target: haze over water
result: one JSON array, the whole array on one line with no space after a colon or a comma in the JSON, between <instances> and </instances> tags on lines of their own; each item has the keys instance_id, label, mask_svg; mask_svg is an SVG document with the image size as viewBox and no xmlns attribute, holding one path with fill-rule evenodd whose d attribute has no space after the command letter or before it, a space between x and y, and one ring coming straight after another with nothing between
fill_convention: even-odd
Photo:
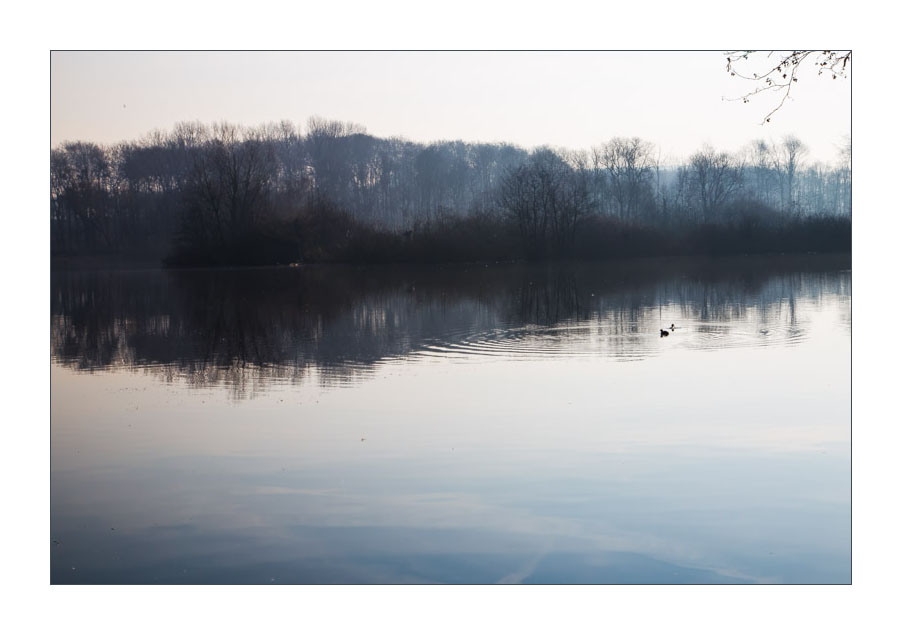
<instances>
[{"instance_id":1,"label":"haze over water","mask_svg":"<svg viewBox=\"0 0 902 635\"><path fill-rule=\"evenodd\" d=\"M171 271L56 272L51 279L51 551L52 583L585 583L850 583L851 260L848 255L566 266L476 265L421 269L320 267Z\"/></svg>"}]
</instances>

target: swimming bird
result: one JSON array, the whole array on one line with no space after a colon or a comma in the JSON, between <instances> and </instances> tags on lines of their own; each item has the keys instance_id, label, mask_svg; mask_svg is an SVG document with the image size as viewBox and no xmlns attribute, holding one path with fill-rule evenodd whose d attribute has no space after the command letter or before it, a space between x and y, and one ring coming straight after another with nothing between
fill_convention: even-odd
<instances>
[{"instance_id":1,"label":"swimming bird","mask_svg":"<svg viewBox=\"0 0 902 635\"><path fill-rule=\"evenodd\" d=\"M672 323L670 327L669 327L672 332L675 328L675 325Z\"/></svg>"},{"instance_id":2,"label":"swimming bird","mask_svg":"<svg viewBox=\"0 0 902 635\"><path fill-rule=\"evenodd\" d=\"M662 337L669 336L669 331L662 329L660 331L660 336Z\"/></svg>"}]
</instances>

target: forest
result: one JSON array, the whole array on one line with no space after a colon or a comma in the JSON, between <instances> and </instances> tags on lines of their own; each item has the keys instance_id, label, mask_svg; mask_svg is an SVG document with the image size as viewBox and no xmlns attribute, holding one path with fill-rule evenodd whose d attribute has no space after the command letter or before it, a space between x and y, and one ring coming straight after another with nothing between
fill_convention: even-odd
<instances>
[{"instance_id":1,"label":"forest","mask_svg":"<svg viewBox=\"0 0 902 635\"><path fill-rule=\"evenodd\" d=\"M139 140L105 146L87 142L67 142L50 151L50 256L58 261L88 257L161 262L171 266L266 265L329 262L355 263L598 260L643 256L840 252L851 250L851 142L839 150L833 164L808 161L806 144L792 135L776 141L759 140L732 154L706 145L682 160L664 160L657 146L639 138L613 138L584 150L544 147L526 149L508 143L426 142L371 136L362 125L313 117L302 127L288 121L251 127L222 123L181 122L168 131L154 131Z\"/></svg>"}]
</instances>

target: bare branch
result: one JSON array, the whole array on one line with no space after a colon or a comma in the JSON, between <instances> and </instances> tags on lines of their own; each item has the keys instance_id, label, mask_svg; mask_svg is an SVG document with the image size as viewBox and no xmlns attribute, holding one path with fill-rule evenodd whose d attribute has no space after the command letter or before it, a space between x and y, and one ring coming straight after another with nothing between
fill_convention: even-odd
<instances>
[{"instance_id":1,"label":"bare branch","mask_svg":"<svg viewBox=\"0 0 902 635\"><path fill-rule=\"evenodd\" d=\"M813 58L819 76L826 72L834 79L838 77L846 78L851 69L851 51L806 51L802 50L780 55L777 64L761 74L740 71L737 67L746 63L759 51L729 51L725 53L727 60L726 69L730 76L757 83L755 88L736 98L723 98L728 101L740 101L748 104L751 98L763 92L774 91L782 94L779 103L765 115L761 124L769 123L771 118L787 101L794 85L798 82L798 71L807 59ZM767 54L768 59L776 53L772 51Z\"/></svg>"}]
</instances>

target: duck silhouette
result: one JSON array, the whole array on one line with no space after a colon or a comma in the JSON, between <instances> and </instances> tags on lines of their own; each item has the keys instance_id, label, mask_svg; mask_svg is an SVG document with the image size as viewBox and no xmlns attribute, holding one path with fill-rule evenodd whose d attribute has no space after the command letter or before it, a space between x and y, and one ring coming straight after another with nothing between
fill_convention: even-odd
<instances>
[{"instance_id":1,"label":"duck silhouette","mask_svg":"<svg viewBox=\"0 0 902 635\"><path fill-rule=\"evenodd\" d=\"M662 329L660 329L660 336L662 337L669 336L669 331Z\"/></svg>"}]
</instances>

